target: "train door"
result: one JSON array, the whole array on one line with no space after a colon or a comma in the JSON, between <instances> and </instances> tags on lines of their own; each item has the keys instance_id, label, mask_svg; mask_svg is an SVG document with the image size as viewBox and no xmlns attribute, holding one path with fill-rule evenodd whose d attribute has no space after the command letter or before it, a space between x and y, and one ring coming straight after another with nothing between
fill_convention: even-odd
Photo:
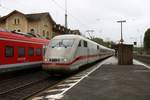
<instances>
[{"instance_id":1,"label":"train door","mask_svg":"<svg viewBox=\"0 0 150 100\"><path fill-rule=\"evenodd\" d=\"M43 54L42 52L43 56L44 57L46 52L47 46L45 45L43 45Z\"/></svg>"},{"instance_id":2,"label":"train door","mask_svg":"<svg viewBox=\"0 0 150 100\"><path fill-rule=\"evenodd\" d=\"M88 57L88 53L87 42L85 41L84 43L84 40L80 40L75 54L75 58L80 58L80 60L78 62L79 66L80 65L88 64L87 63L88 59L87 61Z\"/></svg>"},{"instance_id":3,"label":"train door","mask_svg":"<svg viewBox=\"0 0 150 100\"><path fill-rule=\"evenodd\" d=\"M89 53L88 45L87 41L84 40L83 43L83 54L85 58L84 62L85 60L85 63L88 63Z\"/></svg>"},{"instance_id":4,"label":"train door","mask_svg":"<svg viewBox=\"0 0 150 100\"><path fill-rule=\"evenodd\" d=\"M0 40L0 57L1 61L0 59L0 64L2 64L3 58L3 42L2 44Z\"/></svg>"}]
</instances>

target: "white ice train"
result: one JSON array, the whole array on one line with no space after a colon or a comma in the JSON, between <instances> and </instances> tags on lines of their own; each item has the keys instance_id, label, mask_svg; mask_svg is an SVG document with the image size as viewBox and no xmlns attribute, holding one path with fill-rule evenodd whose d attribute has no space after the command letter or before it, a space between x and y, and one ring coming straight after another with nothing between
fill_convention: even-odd
<instances>
[{"instance_id":1,"label":"white ice train","mask_svg":"<svg viewBox=\"0 0 150 100\"><path fill-rule=\"evenodd\" d=\"M81 36L77 35L61 35L54 37L49 43L45 54L45 58L42 67L43 69L49 72L70 72L74 71L78 69L82 66L86 64L94 62L98 60L103 59L109 56L112 56L114 52L114 50L110 49L98 44L97 43L90 40Z\"/></svg>"}]
</instances>

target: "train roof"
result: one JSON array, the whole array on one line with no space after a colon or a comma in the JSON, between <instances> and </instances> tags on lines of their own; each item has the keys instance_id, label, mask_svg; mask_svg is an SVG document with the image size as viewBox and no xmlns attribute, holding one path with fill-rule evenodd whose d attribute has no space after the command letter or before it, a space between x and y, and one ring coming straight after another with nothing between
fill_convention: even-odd
<instances>
[{"instance_id":1,"label":"train roof","mask_svg":"<svg viewBox=\"0 0 150 100\"><path fill-rule=\"evenodd\" d=\"M66 35L59 35L54 37L54 39L56 39L65 38L63 39L69 38L80 39L84 40L88 42L90 42L96 45L99 45L100 47L101 48L109 50L113 50L111 49L106 47L95 42L84 37L79 35L68 34Z\"/></svg>"},{"instance_id":2,"label":"train roof","mask_svg":"<svg viewBox=\"0 0 150 100\"><path fill-rule=\"evenodd\" d=\"M9 32L6 32L0 31L0 40L14 41L19 42L33 43L39 44L43 44L48 43L49 40L45 39L37 38L26 35L17 34Z\"/></svg>"}]
</instances>

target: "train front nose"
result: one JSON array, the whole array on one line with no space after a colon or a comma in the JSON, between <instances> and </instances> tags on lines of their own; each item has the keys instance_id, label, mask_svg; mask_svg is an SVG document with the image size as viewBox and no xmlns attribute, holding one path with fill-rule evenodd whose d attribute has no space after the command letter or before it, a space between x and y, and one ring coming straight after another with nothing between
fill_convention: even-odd
<instances>
[{"instance_id":1,"label":"train front nose","mask_svg":"<svg viewBox=\"0 0 150 100\"><path fill-rule=\"evenodd\" d=\"M51 58L48 59L46 57L43 64L42 63L42 68L48 72L53 73L58 73L63 72L63 73L70 70L70 68L68 62L68 58L64 57L54 58L55 57Z\"/></svg>"},{"instance_id":2,"label":"train front nose","mask_svg":"<svg viewBox=\"0 0 150 100\"><path fill-rule=\"evenodd\" d=\"M55 49L54 51L54 49L50 51L45 55L45 57L42 67L43 69L49 72L62 72L63 70L63 72L71 70L70 69L69 65L71 60L70 58L71 56L70 52L71 53L69 49L64 49L58 50L60 49Z\"/></svg>"},{"instance_id":3,"label":"train front nose","mask_svg":"<svg viewBox=\"0 0 150 100\"><path fill-rule=\"evenodd\" d=\"M73 50L74 39L70 39L70 38L68 39L59 37L55 39L52 39L50 44L49 45L47 50L46 51L45 58L42 68L43 66L43 69L51 71L52 70L56 71L59 70L70 70L70 65L72 64L73 52L74 48Z\"/></svg>"},{"instance_id":4,"label":"train front nose","mask_svg":"<svg viewBox=\"0 0 150 100\"><path fill-rule=\"evenodd\" d=\"M71 50L70 49L60 48L55 48L57 49L53 48L55 49L51 49L46 53L44 61L46 62L53 63L66 63L69 59L70 53L71 55Z\"/></svg>"}]
</instances>

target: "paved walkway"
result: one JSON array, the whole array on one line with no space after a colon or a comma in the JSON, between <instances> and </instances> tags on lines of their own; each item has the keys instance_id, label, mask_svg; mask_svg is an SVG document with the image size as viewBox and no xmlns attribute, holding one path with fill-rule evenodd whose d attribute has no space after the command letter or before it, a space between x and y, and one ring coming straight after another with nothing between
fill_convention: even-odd
<instances>
[{"instance_id":1,"label":"paved walkway","mask_svg":"<svg viewBox=\"0 0 150 100\"><path fill-rule=\"evenodd\" d=\"M124 65L122 66L110 63L103 64L100 68L83 80L81 82L65 93L63 100L150 100L150 69L147 68L142 65L132 65L126 66Z\"/></svg>"}]
</instances>

